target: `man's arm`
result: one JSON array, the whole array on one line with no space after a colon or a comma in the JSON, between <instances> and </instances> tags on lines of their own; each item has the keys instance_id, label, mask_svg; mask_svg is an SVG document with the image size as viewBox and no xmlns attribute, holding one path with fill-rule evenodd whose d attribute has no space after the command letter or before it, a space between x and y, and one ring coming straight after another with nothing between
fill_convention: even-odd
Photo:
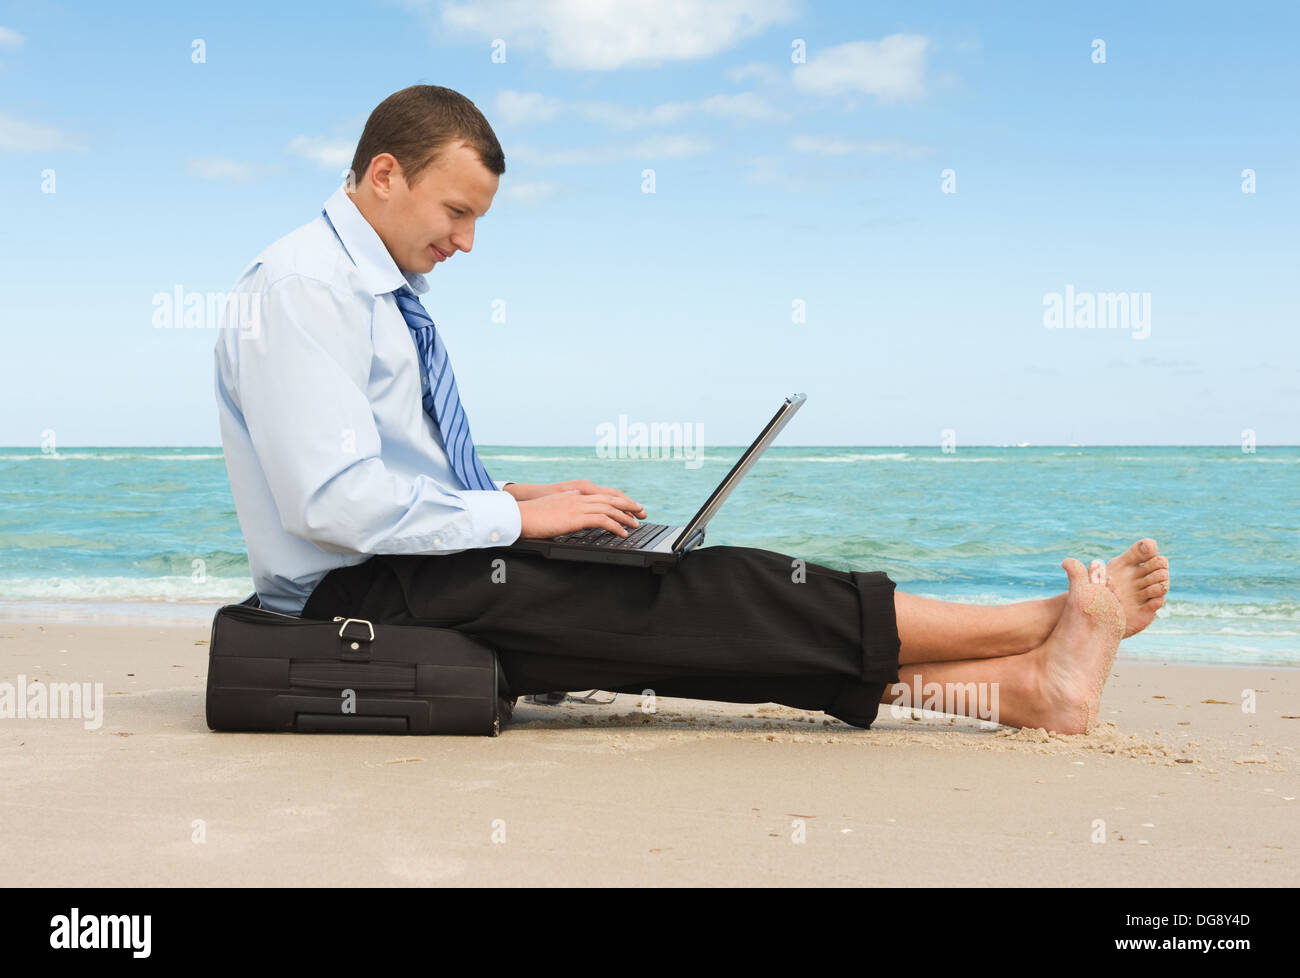
<instances>
[{"instance_id":1,"label":"man's arm","mask_svg":"<svg viewBox=\"0 0 1300 978\"><path fill-rule=\"evenodd\" d=\"M389 553L423 553L507 545L519 537L522 521L517 503L507 491L453 490L422 474L412 479L396 476L380 459L381 441L365 390L372 357L370 323L356 321L351 299L324 282L294 274L274 282L257 296L257 328L239 331L238 400L259 461L267 477L284 529L330 552Z\"/></svg>"}]
</instances>

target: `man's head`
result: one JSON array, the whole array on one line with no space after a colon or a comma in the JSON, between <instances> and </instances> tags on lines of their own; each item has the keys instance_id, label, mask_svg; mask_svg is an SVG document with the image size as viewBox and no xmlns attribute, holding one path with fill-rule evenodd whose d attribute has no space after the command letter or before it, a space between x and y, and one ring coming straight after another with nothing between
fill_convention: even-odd
<instances>
[{"instance_id":1,"label":"man's head","mask_svg":"<svg viewBox=\"0 0 1300 978\"><path fill-rule=\"evenodd\" d=\"M401 270L424 273L457 251L471 251L476 219L488 211L505 167L503 151L488 122L471 101L453 90L436 86L423 85L406 88L388 97L369 115L351 165L356 185L352 200L377 233Z\"/></svg>"}]
</instances>

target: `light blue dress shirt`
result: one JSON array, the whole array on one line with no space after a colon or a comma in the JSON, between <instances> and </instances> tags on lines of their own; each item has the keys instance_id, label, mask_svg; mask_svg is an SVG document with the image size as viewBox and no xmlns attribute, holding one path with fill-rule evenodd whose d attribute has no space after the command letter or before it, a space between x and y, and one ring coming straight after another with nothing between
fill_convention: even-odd
<instances>
[{"instance_id":1,"label":"light blue dress shirt","mask_svg":"<svg viewBox=\"0 0 1300 978\"><path fill-rule=\"evenodd\" d=\"M362 562L375 554L448 554L471 548L508 545L520 536L519 504L505 491L466 490L451 468L438 427L422 408L423 371L413 337L391 292L407 284L419 296L429 289L423 275L401 272L377 234L342 187L327 200L322 215L266 248L245 270L227 300L215 348L215 386L226 466L259 600L272 610L299 615L313 589L329 570Z\"/></svg>"}]
</instances>

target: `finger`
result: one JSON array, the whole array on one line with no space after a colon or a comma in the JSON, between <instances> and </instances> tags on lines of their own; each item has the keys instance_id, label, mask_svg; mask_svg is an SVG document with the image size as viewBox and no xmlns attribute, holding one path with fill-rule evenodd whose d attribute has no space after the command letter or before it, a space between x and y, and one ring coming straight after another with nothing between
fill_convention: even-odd
<instances>
[{"instance_id":1,"label":"finger","mask_svg":"<svg viewBox=\"0 0 1300 978\"><path fill-rule=\"evenodd\" d=\"M629 535L627 530L625 529L611 517L597 514L589 525L603 528L612 532L619 536L624 537Z\"/></svg>"},{"instance_id":2,"label":"finger","mask_svg":"<svg viewBox=\"0 0 1300 978\"><path fill-rule=\"evenodd\" d=\"M644 506L620 493L616 503L620 508L644 518L646 514Z\"/></svg>"},{"instance_id":3,"label":"finger","mask_svg":"<svg viewBox=\"0 0 1300 978\"><path fill-rule=\"evenodd\" d=\"M625 502L631 505L632 501L627 499L620 494L616 493L606 493L602 494L584 494L584 502L593 504L614 506L622 509L630 507L622 505Z\"/></svg>"},{"instance_id":4,"label":"finger","mask_svg":"<svg viewBox=\"0 0 1300 978\"><path fill-rule=\"evenodd\" d=\"M621 508L634 512L644 512L644 507L619 490L608 487L593 487L591 494L602 498Z\"/></svg>"},{"instance_id":5,"label":"finger","mask_svg":"<svg viewBox=\"0 0 1300 978\"><path fill-rule=\"evenodd\" d=\"M617 506L609 505L602 510L607 515L624 525L635 528L639 525L633 516Z\"/></svg>"},{"instance_id":6,"label":"finger","mask_svg":"<svg viewBox=\"0 0 1300 978\"><path fill-rule=\"evenodd\" d=\"M621 511L626 511L644 519L646 515L644 507L620 494L585 494L583 501L593 505L611 506Z\"/></svg>"},{"instance_id":7,"label":"finger","mask_svg":"<svg viewBox=\"0 0 1300 978\"><path fill-rule=\"evenodd\" d=\"M643 506L625 495L619 494L615 503L620 508L643 517L645 516L645 510Z\"/></svg>"}]
</instances>

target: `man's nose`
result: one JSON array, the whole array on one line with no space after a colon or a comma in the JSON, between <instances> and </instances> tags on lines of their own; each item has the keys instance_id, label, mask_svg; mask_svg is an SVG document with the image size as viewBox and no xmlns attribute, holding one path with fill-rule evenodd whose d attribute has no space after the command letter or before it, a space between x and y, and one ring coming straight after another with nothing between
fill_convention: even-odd
<instances>
[{"instance_id":1,"label":"man's nose","mask_svg":"<svg viewBox=\"0 0 1300 978\"><path fill-rule=\"evenodd\" d=\"M472 249L474 235L474 231L472 227L467 233L454 233L451 238L452 244L459 250L468 254Z\"/></svg>"}]
</instances>

